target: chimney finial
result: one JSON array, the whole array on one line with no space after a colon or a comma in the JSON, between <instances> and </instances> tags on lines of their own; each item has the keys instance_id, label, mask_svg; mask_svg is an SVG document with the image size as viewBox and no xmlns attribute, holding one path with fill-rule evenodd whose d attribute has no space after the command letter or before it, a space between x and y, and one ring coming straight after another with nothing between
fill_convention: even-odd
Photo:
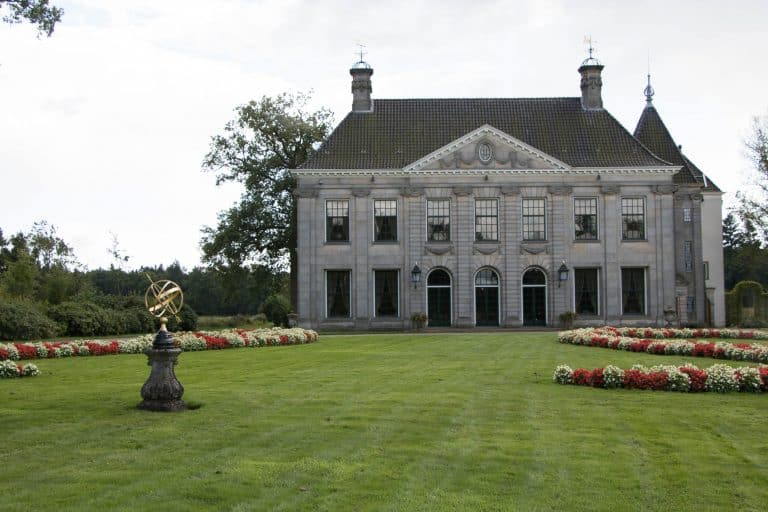
<instances>
[{"instance_id":1,"label":"chimney finial","mask_svg":"<svg viewBox=\"0 0 768 512\"><path fill-rule=\"evenodd\" d=\"M582 107L586 110L601 110L603 106L601 94L602 86L601 72L604 67L597 58L593 56L594 51L593 41L591 36L585 37L584 42L588 44L589 57L583 61L578 71L581 75L581 89L582 93L581 100Z\"/></svg>"},{"instance_id":2,"label":"chimney finial","mask_svg":"<svg viewBox=\"0 0 768 512\"><path fill-rule=\"evenodd\" d=\"M356 56L359 55L359 60L353 64L349 72L353 79L351 89L353 96L352 112L369 113L373 111L373 102L371 97L372 89L371 77L373 73L373 69L368 63L363 60L366 52L364 51L365 45L359 43L355 43L359 48L359 52L356 52Z\"/></svg>"}]
</instances>

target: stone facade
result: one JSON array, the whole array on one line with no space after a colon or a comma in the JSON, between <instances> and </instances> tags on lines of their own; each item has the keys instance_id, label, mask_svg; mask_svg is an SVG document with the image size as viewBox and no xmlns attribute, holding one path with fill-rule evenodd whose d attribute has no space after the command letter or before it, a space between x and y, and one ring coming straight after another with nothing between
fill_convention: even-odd
<instances>
[{"instance_id":1,"label":"stone facade","mask_svg":"<svg viewBox=\"0 0 768 512\"><path fill-rule=\"evenodd\" d=\"M702 187L676 183L675 177L682 167L664 161L637 144L647 155L636 165L574 165L561 155L555 156L487 123L403 165L382 168L375 161L329 166L329 156L355 144L339 142L343 130L319 151L325 159L297 169L299 288L299 325L318 329L407 329L414 313L428 313L430 325L463 327L490 326L557 325L560 313L579 311L577 325L665 325L665 311L675 310L681 323L704 323L707 292L715 306L714 323L722 324L722 285L712 278L714 261L709 262L710 280L705 282L704 254L712 254L717 235L702 238ZM373 70L368 66L357 66L366 76L353 76L354 103L372 114L377 103L363 96ZM602 109L599 89L590 88L587 110ZM598 66L582 66L592 83L601 85Z\"/></svg>"}]
</instances>

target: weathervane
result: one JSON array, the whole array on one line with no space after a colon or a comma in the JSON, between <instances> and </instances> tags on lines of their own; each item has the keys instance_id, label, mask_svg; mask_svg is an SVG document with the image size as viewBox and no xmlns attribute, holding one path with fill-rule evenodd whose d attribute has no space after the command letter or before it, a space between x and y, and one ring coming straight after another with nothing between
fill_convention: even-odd
<instances>
[{"instance_id":1,"label":"weathervane","mask_svg":"<svg viewBox=\"0 0 768 512\"><path fill-rule=\"evenodd\" d=\"M593 53L594 49L593 44L594 43L598 42L593 40L591 35L584 37L584 44L588 44L589 58L589 59L593 59Z\"/></svg>"},{"instance_id":2,"label":"weathervane","mask_svg":"<svg viewBox=\"0 0 768 512\"><path fill-rule=\"evenodd\" d=\"M593 55L596 51L593 44L597 42L593 40L591 35L584 37L584 43L588 45L589 57L582 62L582 66L587 65L593 66L595 65L600 66L601 64L599 60Z\"/></svg>"},{"instance_id":3,"label":"weathervane","mask_svg":"<svg viewBox=\"0 0 768 512\"><path fill-rule=\"evenodd\" d=\"M365 62L364 60L364 56L367 52L364 51L364 49L367 46L363 44L358 42L359 43L355 43L359 48L359 62ZM356 52L356 56L357 54L358 52Z\"/></svg>"}]
</instances>

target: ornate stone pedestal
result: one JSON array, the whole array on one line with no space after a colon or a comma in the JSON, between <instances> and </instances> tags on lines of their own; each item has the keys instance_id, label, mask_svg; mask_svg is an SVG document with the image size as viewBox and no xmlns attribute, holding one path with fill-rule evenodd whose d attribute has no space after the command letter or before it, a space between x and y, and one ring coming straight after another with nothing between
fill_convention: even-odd
<instances>
[{"instance_id":1,"label":"ornate stone pedestal","mask_svg":"<svg viewBox=\"0 0 768 512\"><path fill-rule=\"evenodd\" d=\"M151 368L151 374L141 389L142 402L138 405L138 409L167 412L186 410L186 404L181 398L184 392L184 388L175 375L174 370L181 349L173 347L172 338L169 332L161 328L155 338L152 348L146 349L145 353L148 357L148 364Z\"/></svg>"}]
</instances>

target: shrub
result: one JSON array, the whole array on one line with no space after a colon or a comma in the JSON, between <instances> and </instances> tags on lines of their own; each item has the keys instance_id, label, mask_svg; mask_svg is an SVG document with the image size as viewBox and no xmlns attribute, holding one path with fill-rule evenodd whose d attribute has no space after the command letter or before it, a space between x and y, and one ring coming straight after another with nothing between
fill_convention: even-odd
<instances>
[{"instance_id":1,"label":"shrub","mask_svg":"<svg viewBox=\"0 0 768 512\"><path fill-rule=\"evenodd\" d=\"M270 322L277 326L287 326L288 322L287 314L291 312L291 306L288 300L283 295L271 295L263 302L260 308L260 313L264 314Z\"/></svg>"},{"instance_id":2,"label":"shrub","mask_svg":"<svg viewBox=\"0 0 768 512\"><path fill-rule=\"evenodd\" d=\"M173 332L180 331L193 331L197 329L198 323L198 315L189 305L184 304L179 314L179 319L178 320L172 315L168 316L168 320L167 329ZM159 328L160 324L159 319L155 319L155 329Z\"/></svg>"},{"instance_id":3,"label":"shrub","mask_svg":"<svg viewBox=\"0 0 768 512\"><path fill-rule=\"evenodd\" d=\"M0 340L24 340L45 338L56 336L61 332L61 328L53 321L47 317L39 310L31 304L18 301L0 301Z\"/></svg>"},{"instance_id":4,"label":"shrub","mask_svg":"<svg viewBox=\"0 0 768 512\"><path fill-rule=\"evenodd\" d=\"M71 336L92 336L112 333L106 324L112 322L113 320L106 310L93 303L87 302L80 302L68 301L52 307L48 310L48 315L53 319L64 326L64 334Z\"/></svg>"}]
</instances>

